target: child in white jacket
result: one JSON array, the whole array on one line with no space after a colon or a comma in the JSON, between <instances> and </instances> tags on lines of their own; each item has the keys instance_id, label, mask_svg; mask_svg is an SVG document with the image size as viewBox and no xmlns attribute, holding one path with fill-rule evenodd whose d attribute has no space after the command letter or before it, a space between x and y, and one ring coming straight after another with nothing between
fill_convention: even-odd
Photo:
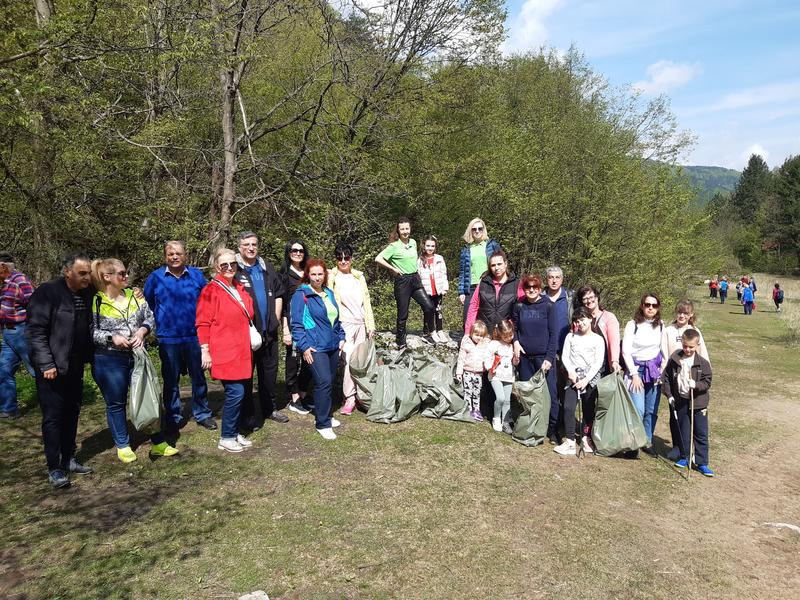
<instances>
[{"instance_id":1,"label":"child in white jacket","mask_svg":"<svg viewBox=\"0 0 800 600\"><path fill-rule=\"evenodd\" d=\"M443 329L442 301L449 288L446 265L443 256L436 254L437 244L437 238L431 235L425 238L422 245L422 251L418 259L418 271L424 290L435 307L433 331L424 331L424 335L430 335L434 342L447 343L450 339Z\"/></svg>"},{"instance_id":2,"label":"child in white jacket","mask_svg":"<svg viewBox=\"0 0 800 600\"><path fill-rule=\"evenodd\" d=\"M512 433L511 425L505 421L510 407L511 391L515 377L514 372L514 352L513 348L514 330L513 323L509 320L503 320L495 328L493 340L489 343L484 365L488 372L488 378L495 394L494 413L491 425L496 432Z\"/></svg>"}]
</instances>

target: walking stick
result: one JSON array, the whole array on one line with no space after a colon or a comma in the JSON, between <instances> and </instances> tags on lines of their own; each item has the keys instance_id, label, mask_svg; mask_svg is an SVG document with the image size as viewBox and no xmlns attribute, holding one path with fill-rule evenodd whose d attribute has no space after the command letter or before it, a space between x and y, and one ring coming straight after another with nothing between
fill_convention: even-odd
<instances>
[{"instance_id":1,"label":"walking stick","mask_svg":"<svg viewBox=\"0 0 800 600\"><path fill-rule=\"evenodd\" d=\"M694 388L690 388L690 444L689 459L687 475L691 473L692 467L694 463L694 446L693 439L694 417Z\"/></svg>"}]
</instances>

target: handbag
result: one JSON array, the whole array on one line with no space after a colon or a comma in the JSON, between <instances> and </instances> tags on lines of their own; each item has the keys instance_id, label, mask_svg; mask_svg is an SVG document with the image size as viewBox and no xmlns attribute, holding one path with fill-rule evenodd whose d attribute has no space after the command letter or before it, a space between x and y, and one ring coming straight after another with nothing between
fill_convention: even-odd
<instances>
[{"instance_id":1,"label":"handbag","mask_svg":"<svg viewBox=\"0 0 800 600\"><path fill-rule=\"evenodd\" d=\"M237 303L242 309L249 323L249 332L251 351L257 351L262 346L263 340L261 335L255 326L252 319L241 301L237 299L227 286L215 279L211 280L227 292Z\"/></svg>"}]
</instances>

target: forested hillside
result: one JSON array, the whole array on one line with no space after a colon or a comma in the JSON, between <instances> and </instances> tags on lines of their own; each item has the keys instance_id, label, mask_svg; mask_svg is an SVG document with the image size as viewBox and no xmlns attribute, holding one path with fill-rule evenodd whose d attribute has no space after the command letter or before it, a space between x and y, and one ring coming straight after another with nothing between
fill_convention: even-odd
<instances>
[{"instance_id":1,"label":"forested hillside","mask_svg":"<svg viewBox=\"0 0 800 600\"><path fill-rule=\"evenodd\" d=\"M307 240L313 254L329 257L337 239L353 241L362 260L375 255L397 215L408 212L418 235L435 232L454 277L461 234L470 218L479 214L508 250L514 269L541 269L549 263L561 263L570 282L591 280L602 286L610 303L634 297L646 286L668 293L692 272L706 272L721 259L705 232L708 221L689 211L694 193L674 171L675 158L688 144L663 98L646 104L609 87L601 76L591 71L576 49L565 55L547 51L509 58L500 57L504 12L498 0L394 0L379 7L308 1L257 0L247 3L160 1L116 3L53 0L11 0L3 9L0 44L0 208L2 243L36 279L56 273L59 255L72 248L123 258L139 277L159 262L164 239L185 238L195 262L205 263L212 248L233 242L236 232L249 227L262 234L266 254L278 259L289 236Z\"/></svg>"},{"instance_id":2,"label":"forested hillside","mask_svg":"<svg viewBox=\"0 0 800 600\"><path fill-rule=\"evenodd\" d=\"M740 171L714 166L683 166L679 168L688 178L691 186L696 192L696 202L698 206L702 207L706 206L713 196L718 193L729 193L733 191L741 175Z\"/></svg>"}]
</instances>

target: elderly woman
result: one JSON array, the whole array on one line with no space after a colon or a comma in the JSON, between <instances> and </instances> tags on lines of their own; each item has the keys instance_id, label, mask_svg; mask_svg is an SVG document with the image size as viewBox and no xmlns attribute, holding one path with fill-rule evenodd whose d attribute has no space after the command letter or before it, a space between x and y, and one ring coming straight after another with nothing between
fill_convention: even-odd
<instances>
[{"instance_id":1,"label":"elderly woman","mask_svg":"<svg viewBox=\"0 0 800 600\"><path fill-rule=\"evenodd\" d=\"M340 412L344 415L351 415L356 407L357 395L356 385L350 374L349 367L350 357L356 346L375 334L375 323L366 278L362 272L352 268L353 249L350 244L340 243L335 247L336 267L329 271L329 283L339 307L341 324L346 336L344 351L345 364L343 378L344 404Z\"/></svg>"},{"instance_id":2,"label":"elderly woman","mask_svg":"<svg viewBox=\"0 0 800 600\"><path fill-rule=\"evenodd\" d=\"M487 326L492 336L495 328L500 322L511 318L513 309L517 299L518 278L514 275L509 273L506 253L500 250L493 253L489 260L489 273L482 277L474 291L469 304L465 328L465 332L468 333L476 319L482 320Z\"/></svg>"},{"instance_id":3,"label":"elderly woman","mask_svg":"<svg viewBox=\"0 0 800 600\"><path fill-rule=\"evenodd\" d=\"M328 272L325 262L319 259L309 259L302 281L291 301L291 318L292 336L310 368L314 384L314 401L316 430L325 440L333 440L337 437L332 428L340 425L339 421L331 417L332 396L341 352L345 344L346 335L339 319L339 308L333 291L328 286Z\"/></svg>"},{"instance_id":4,"label":"elderly woman","mask_svg":"<svg viewBox=\"0 0 800 600\"><path fill-rule=\"evenodd\" d=\"M462 249L460 255L459 286L459 299L463 306L464 323L466 324L469 302L481 278L488 270L488 262L491 255L502 248L496 240L489 238L484 221L479 218L474 218L469 222L462 239L467 243Z\"/></svg>"},{"instance_id":5,"label":"elderly woman","mask_svg":"<svg viewBox=\"0 0 800 600\"><path fill-rule=\"evenodd\" d=\"M253 321L254 308L252 299L241 283L234 279L238 268L235 252L225 247L216 251L214 258L215 277L203 289L198 300L196 311L196 324L203 369L210 369L212 378L222 381L225 393L220 440L217 448L230 453L239 453L251 446L252 442L241 435L239 428L242 402L244 398L246 385L252 379L253 365L250 332L250 326Z\"/></svg>"},{"instance_id":6,"label":"elderly woman","mask_svg":"<svg viewBox=\"0 0 800 600\"><path fill-rule=\"evenodd\" d=\"M151 331L154 325L154 315L145 300L136 298L132 290L127 288L128 274L124 264L119 259L110 258L92 261L91 269L93 282L97 292L92 300L91 313L91 328L94 345L94 358L92 364L92 374L105 400L107 419L119 460L126 464L137 460L137 456L130 446L126 414L127 400L134 364L133 350L144 346L144 339ZM173 456L179 452L165 441L162 432L151 435L152 446L149 453L158 456Z\"/></svg>"}]
</instances>

